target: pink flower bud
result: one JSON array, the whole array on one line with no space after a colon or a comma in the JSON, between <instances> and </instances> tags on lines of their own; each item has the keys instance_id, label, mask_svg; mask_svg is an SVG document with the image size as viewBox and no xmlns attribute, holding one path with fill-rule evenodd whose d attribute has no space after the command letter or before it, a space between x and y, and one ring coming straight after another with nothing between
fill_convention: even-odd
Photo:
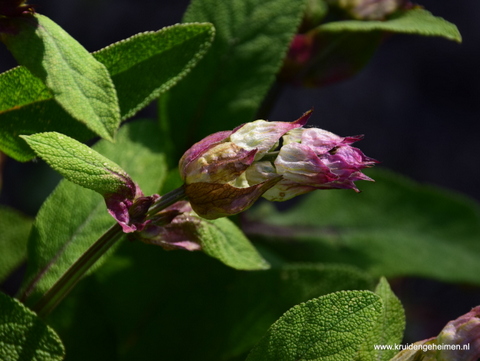
<instances>
[{"instance_id":1,"label":"pink flower bud","mask_svg":"<svg viewBox=\"0 0 480 361\"><path fill-rule=\"evenodd\" d=\"M349 146L363 137L340 137L332 133L316 128L302 129L313 111L309 111L293 122L270 122L259 120L245 124L232 131L215 133L192 146L183 156L179 164L180 172L185 183L185 192L195 212L204 218L213 219L238 213L248 208L261 196L273 201L282 201L318 189L350 188L358 191L354 181L372 179L361 173L361 169L374 165L377 161L364 155L359 149Z\"/></svg>"}]
</instances>

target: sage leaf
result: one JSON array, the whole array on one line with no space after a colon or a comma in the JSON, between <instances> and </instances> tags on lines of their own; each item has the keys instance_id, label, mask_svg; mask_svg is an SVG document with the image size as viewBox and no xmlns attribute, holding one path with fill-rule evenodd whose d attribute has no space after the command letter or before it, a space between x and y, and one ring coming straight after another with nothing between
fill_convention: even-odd
<instances>
[{"instance_id":1,"label":"sage leaf","mask_svg":"<svg viewBox=\"0 0 480 361\"><path fill-rule=\"evenodd\" d=\"M61 341L56 333L32 312L17 300L0 293L0 359L7 361L59 361L64 359L65 351Z\"/></svg>"},{"instance_id":2,"label":"sage leaf","mask_svg":"<svg viewBox=\"0 0 480 361\"><path fill-rule=\"evenodd\" d=\"M132 193L132 200L135 193L135 188L133 182L128 174L118 165L89 147L77 141L62 134L54 132L48 132L46 133L39 133L28 136L21 136L33 148L37 155L46 161L50 166L56 170L67 179L74 183L97 192L103 195L118 193Z\"/></svg>"},{"instance_id":3,"label":"sage leaf","mask_svg":"<svg viewBox=\"0 0 480 361\"><path fill-rule=\"evenodd\" d=\"M383 306L380 297L368 291L341 291L317 298L293 307L274 323L259 343L253 349L245 361L266 361L323 360L340 361L351 360L364 340L364 335L370 332L382 311Z\"/></svg>"},{"instance_id":4,"label":"sage leaf","mask_svg":"<svg viewBox=\"0 0 480 361\"><path fill-rule=\"evenodd\" d=\"M222 129L232 129L241 124L253 120L260 105L275 79L291 41L299 25L305 6L305 0L272 0L267 2L260 0L193 0L183 18L183 22L210 22L215 26L216 36L210 50L188 77L160 99L160 119L163 124L175 124L174 140L177 147L177 152L182 152L189 146L203 137Z\"/></svg>"},{"instance_id":5,"label":"sage leaf","mask_svg":"<svg viewBox=\"0 0 480 361\"><path fill-rule=\"evenodd\" d=\"M82 46L59 26L47 17L38 13L32 16L15 18L16 34L3 34L3 40L18 62L23 65L34 75L41 79L52 93L54 98L68 114L105 139L113 140L114 134L120 123L120 112L116 92L108 71L105 66L98 61Z\"/></svg>"}]
</instances>

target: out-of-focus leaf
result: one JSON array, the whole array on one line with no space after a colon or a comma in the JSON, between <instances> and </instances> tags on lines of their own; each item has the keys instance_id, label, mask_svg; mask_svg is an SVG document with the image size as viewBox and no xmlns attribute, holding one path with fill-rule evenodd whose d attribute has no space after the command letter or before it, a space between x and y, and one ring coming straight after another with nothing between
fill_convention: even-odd
<instances>
[{"instance_id":1,"label":"out-of-focus leaf","mask_svg":"<svg viewBox=\"0 0 480 361\"><path fill-rule=\"evenodd\" d=\"M12 209L4 206L0 206L0 250L0 283L2 283L10 273L14 270L26 259L28 234L32 224L32 220Z\"/></svg>"},{"instance_id":2,"label":"out-of-focus leaf","mask_svg":"<svg viewBox=\"0 0 480 361\"><path fill-rule=\"evenodd\" d=\"M412 10L401 11L394 14L385 21L371 21L351 20L331 22L322 25L318 27L318 31L323 32L363 32L380 31L398 33L422 35L423 36L434 36L441 37L461 43L461 36L456 26L442 18L433 16L431 13L423 9L410 9Z\"/></svg>"},{"instance_id":3,"label":"out-of-focus leaf","mask_svg":"<svg viewBox=\"0 0 480 361\"><path fill-rule=\"evenodd\" d=\"M383 311L377 321L369 335L365 335L365 340L361 348L355 358L356 361L369 361L373 360L382 361L388 361L398 352L393 349L388 351L388 345L394 346L400 344L403 338L403 333L405 326L405 314L401 302L392 291L386 279L382 277L379 282L376 288L375 293L380 296L383 302ZM375 345L385 345L387 348L383 350L376 350Z\"/></svg>"},{"instance_id":4,"label":"out-of-focus leaf","mask_svg":"<svg viewBox=\"0 0 480 361\"><path fill-rule=\"evenodd\" d=\"M63 273L114 223L114 219L108 214L103 197L90 190L79 187L69 182L64 179L43 205L38 214L29 240L28 257L28 265L24 287L24 292L32 295L31 300L34 300L52 286ZM113 160L129 173L147 195L159 190L165 175L165 161L161 151L161 143L158 138L158 130L154 123L147 120L128 124L120 130L116 144L103 141L93 147L96 151ZM102 263L101 259L96 266Z\"/></svg>"},{"instance_id":5,"label":"out-of-focus leaf","mask_svg":"<svg viewBox=\"0 0 480 361\"><path fill-rule=\"evenodd\" d=\"M322 360L343 361L353 359L356 352L363 343L365 335L370 332L382 311L382 302L380 297L368 291L341 291L317 298L293 307L274 323L259 343L253 349L245 361L267 361Z\"/></svg>"},{"instance_id":6,"label":"out-of-focus leaf","mask_svg":"<svg viewBox=\"0 0 480 361\"><path fill-rule=\"evenodd\" d=\"M267 2L259 0L234 0L230 1L214 0L193 0L182 21L188 22L197 21L207 21L214 24L216 31L216 37L211 49L205 57L185 80L160 99L161 103L161 122L175 125L174 137L179 155L192 143L202 137L220 130L232 129L236 126L252 120L266 94L274 80L293 36L300 22L305 4L305 0L272 0Z\"/></svg>"},{"instance_id":7,"label":"out-of-focus leaf","mask_svg":"<svg viewBox=\"0 0 480 361\"><path fill-rule=\"evenodd\" d=\"M212 41L214 30L211 24L182 24L165 28L155 32L142 33L109 46L93 54L95 58L105 65L111 76L116 89L120 106L121 120L130 117L154 99L174 85L188 73L205 53ZM48 131L56 131L81 141L92 138L94 134L82 124L76 121L56 103L48 90L40 81L23 67L18 67L0 75L0 148L10 156L20 161L30 160L35 154L19 136Z\"/></svg>"},{"instance_id":8,"label":"out-of-focus leaf","mask_svg":"<svg viewBox=\"0 0 480 361\"><path fill-rule=\"evenodd\" d=\"M367 172L377 183L362 183L360 194L348 191L317 191L305 196L301 202L288 211L278 212L272 207L262 207L250 213L250 219L255 220L246 231L250 235L256 234L260 238L274 240L268 244L289 259L316 262L329 262L353 264L378 276L384 275L388 277L409 276L427 277L449 282L464 282L479 284L480 264L478 260L480 256L480 209L476 203L462 196L432 187L418 184L400 175L377 169Z\"/></svg>"},{"instance_id":9,"label":"out-of-focus leaf","mask_svg":"<svg viewBox=\"0 0 480 361\"><path fill-rule=\"evenodd\" d=\"M108 71L103 64L99 62L82 46L59 26L47 17L39 14L29 16L12 19L10 24L18 29L14 34L4 33L2 39L20 64L24 65L30 72L42 80L51 92L54 98L71 117L83 123L91 130L102 137L111 140L120 123L120 113L116 92ZM45 93L41 91L43 97Z\"/></svg>"},{"instance_id":10,"label":"out-of-focus leaf","mask_svg":"<svg viewBox=\"0 0 480 361\"><path fill-rule=\"evenodd\" d=\"M0 292L0 359L7 361L59 361L64 359L65 351L61 341L57 334L31 311L18 301Z\"/></svg>"}]
</instances>

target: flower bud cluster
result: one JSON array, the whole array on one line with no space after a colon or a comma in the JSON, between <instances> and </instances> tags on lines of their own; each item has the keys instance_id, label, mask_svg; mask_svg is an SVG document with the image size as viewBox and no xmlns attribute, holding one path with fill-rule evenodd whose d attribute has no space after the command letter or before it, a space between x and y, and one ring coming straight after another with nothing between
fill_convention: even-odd
<instances>
[{"instance_id":1,"label":"flower bud cluster","mask_svg":"<svg viewBox=\"0 0 480 361\"><path fill-rule=\"evenodd\" d=\"M351 146L363 136L341 137L319 128L303 128L313 111L309 111L293 122L270 122L263 120L257 120L238 127L232 131L224 131L210 135L194 145L184 154L179 163L180 172L185 184L185 191L194 211L204 218L213 219L238 213L248 208L261 196L272 201L284 201L296 196L318 189L352 189L359 191L353 182L360 180L372 180L360 171L364 168L373 166L377 161L364 155L359 149Z\"/></svg>"}]
</instances>

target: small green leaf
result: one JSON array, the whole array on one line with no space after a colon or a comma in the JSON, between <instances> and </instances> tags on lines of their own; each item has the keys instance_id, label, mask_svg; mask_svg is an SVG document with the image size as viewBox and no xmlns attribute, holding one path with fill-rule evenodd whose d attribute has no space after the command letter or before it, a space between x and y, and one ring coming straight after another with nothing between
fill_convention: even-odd
<instances>
[{"instance_id":1,"label":"small green leaf","mask_svg":"<svg viewBox=\"0 0 480 361\"><path fill-rule=\"evenodd\" d=\"M367 172L376 182L362 183L360 194L348 191L316 191L306 196L295 207L281 213L270 207L264 207L250 215L256 222L256 235L265 240L275 240L268 244L291 261L300 261L346 263L355 265L379 277L383 275L387 277L412 276L428 277L448 282L466 282L479 285L480 281L477 276L480 272L480 244L478 240L480 232L480 206L466 197L430 186L421 185L398 174L378 168Z\"/></svg>"},{"instance_id":2,"label":"small green leaf","mask_svg":"<svg viewBox=\"0 0 480 361\"><path fill-rule=\"evenodd\" d=\"M103 64L99 62L82 46L59 26L47 17L36 13L33 17L18 17L15 22L19 32L13 35L3 34L3 40L18 62L26 67L33 74L42 80L53 95L55 100L74 118L83 123L90 129L102 137L111 140L120 123L120 114L116 92L108 71Z\"/></svg>"},{"instance_id":3,"label":"small green leaf","mask_svg":"<svg viewBox=\"0 0 480 361\"><path fill-rule=\"evenodd\" d=\"M413 9L396 13L385 21L368 21L352 20L332 22L322 25L317 28L319 32L360 32L383 31L398 33L413 34L428 36L436 36L441 37L461 43L461 35L455 25L439 17L435 17L429 12L423 9Z\"/></svg>"},{"instance_id":4,"label":"small green leaf","mask_svg":"<svg viewBox=\"0 0 480 361\"><path fill-rule=\"evenodd\" d=\"M33 294L32 302L52 286L63 273L114 223L114 219L108 214L104 200L96 193L63 180L42 206L38 214L30 236L28 247L28 262L23 291L25 295ZM146 194L151 194L160 189L165 173L165 160L161 152L161 147L158 137L158 130L154 122L141 121L128 124L120 129L115 144L103 141L93 146L95 150L120 164L135 180ZM102 264L105 257L96 264L95 268Z\"/></svg>"},{"instance_id":5,"label":"small green leaf","mask_svg":"<svg viewBox=\"0 0 480 361\"><path fill-rule=\"evenodd\" d=\"M174 85L187 74L204 55L213 39L214 29L211 24L180 24L152 32L142 33L109 46L92 55L107 67L116 88L122 120L133 115L152 100ZM88 140L96 135L82 124L76 121L61 107L53 99L52 95L39 79L34 76L23 67L17 67L0 75L0 150L20 161L30 160L35 154L19 136L49 131L56 131L81 141Z\"/></svg>"},{"instance_id":6,"label":"small green leaf","mask_svg":"<svg viewBox=\"0 0 480 361\"><path fill-rule=\"evenodd\" d=\"M10 273L14 270L26 259L28 234L32 224L32 220L10 208L4 206L0 206L0 250L0 283L2 283Z\"/></svg>"},{"instance_id":7,"label":"small green leaf","mask_svg":"<svg viewBox=\"0 0 480 361\"><path fill-rule=\"evenodd\" d=\"M379 282L376 288L375 293L380 296L383 302L383 311L369 335L365 335L365 341L354 360L359 361L369 361L373 360L380 361L389 361L398 351L385 349L386 350L375 350L375 345L396 345L400 344L403 338L403 333L405 326L405 314L401 302L392 291L386 279L382 277Z\"/></svg>"},{"instance_id":8,"label":"small green leaf","mask_svg":"<svg viewBox=\"0 0 480 361\"><path fill-rule=\"evenodd\" d=\"M40 133L28 136L22 136L38 155L67 179L74 183L97 192L103 195L111 193L119 193L128 189L132 182L128 174L120 167L110 160L89 147L77 141L62 134L54 132Z\"/></svg>"},{"instance_id":9,"label":"small green leaf","mask_svg":"<svg viewBox=\"0 0 480 361\"><path fill-rule=\"evenodd\" d=\"M7 361L59 361L64 359L65 351L61 341L57 334L31 311L18 301L0 293L0 359Z\"/></svg>"},{"instance_id":10,"label":"small green leaf","mask_svg":"<svg viewBox=\"0 0 480 361\"><path fill-rule=\"evenodd\" d=\"M370 332L382 311L382 303L380 297L368 291L342 291L324 296L293 307L271 326L269 330L260 342L253 349L245 361L273 361L316 360L343 361L352 359L364 340L364 336Z\"/></svg>"},{"instance_id":11,"label":"small green leaf","mask_svg":"<svg viewBox=\"0 0 480 361\"><path fill-rule=\"evenodd\" d=\"M260 105L273 82L300 22L305 5L305 0L233 0L229 1L217 0L193 0L184 17L183 22L207 21L215 25L216 35L212 48L188 77L160 99L161 103L161 123L175 124L176 131L173 135L178 152L183 151L192 143L207 135L220 130L232 129L236 126L252 120Z\"/></svg>"},{"instance_id":12,"label":"small green leaf","mask_svg":"<svg viewBox=\"0 0 480 361\"><path fill-rule=\"evenodd\" d=\"M199 224L198 231L199 238L201 242L202 250L207 254L218 259L225 264L236 269L247 270L257 270L268 269L269 265L261 256L255 248L240 230L228 218L221 218L213 221L202 220Z\"/></svg>"}]
</instances>

